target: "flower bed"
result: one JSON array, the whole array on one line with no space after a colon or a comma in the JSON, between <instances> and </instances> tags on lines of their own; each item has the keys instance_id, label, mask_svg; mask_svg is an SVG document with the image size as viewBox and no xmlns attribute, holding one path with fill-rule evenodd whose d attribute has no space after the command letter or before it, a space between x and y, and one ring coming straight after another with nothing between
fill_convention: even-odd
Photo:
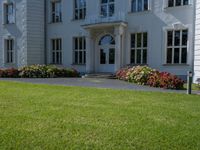
<instances>
[{"instance_id":1,"label":"flower bed","mask_svg":"<svg viewBox=\"0 0 200 150\"><path fill-rule=\"evenodd\" d=\"M23 67L19 69L9 68L11 69L0 69L0 77L3 78L18 78L16 77L23 78L50 78L67 77L79 77L79 73L74 69L59 68L55 66L45 65L33 65L29 66Z\"/></svg>"},{"instance_id":2,"label":"flower bed","mask_svg":"<svg viewBox=\"0 0 200 150\"><path fill-rule=\"evenodd\" d=\"M127 81L142 85L148 85L152 87L156 87L168 89L183 89L184 83L184 81L176 76L166 72L160 72L153 69L149 67L145 66L138 66L134 67L129 67L123 68L118 71L117 70L116 76L118 79Z\"/></svg>"}]
</instances>

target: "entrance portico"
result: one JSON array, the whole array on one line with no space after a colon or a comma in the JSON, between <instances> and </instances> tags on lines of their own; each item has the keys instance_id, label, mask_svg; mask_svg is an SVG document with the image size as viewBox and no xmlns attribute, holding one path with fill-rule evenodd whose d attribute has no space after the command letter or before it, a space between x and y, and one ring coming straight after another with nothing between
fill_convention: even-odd
<instances>
[{"instance_id":1,"label":"entrance portico","mask_svg":"<svg viewBox=\"0 0 200 150\"><path fill-rule=\"evenodd\" d=\"M89 73L103 72L106 73L113 73L115 72L123 66L123 59L124 53L123 49L125 49L124 47L125 29L127 25L123 22L118 22L120 23L108 23L104 24L88 25L82 27L87 31L86 40L86 72Z\"/></svg>"}]
</instances>

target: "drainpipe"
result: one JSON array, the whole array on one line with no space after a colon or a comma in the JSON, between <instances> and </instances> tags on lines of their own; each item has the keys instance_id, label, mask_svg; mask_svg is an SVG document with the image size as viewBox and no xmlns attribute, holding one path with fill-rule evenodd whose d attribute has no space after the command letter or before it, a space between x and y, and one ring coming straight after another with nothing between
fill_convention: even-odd
<instances>
[{"instance_id":1,"label":"drainpipe","mask_svg":"<svg viewBox=\"0 0 200 150\"><path fill-rule=\"evenodd\" d=\"M195 54L195 43L196 43L195 39L195 35L196 21L196 5L197 1L196 0L192 1L194 2L193 7L194 7L193 10L194 19L193 22L193 40L192 38L193 42L192 48L193 52L192 50L192 57L193 55L192 60L192 71L194 75L195 73L194 72L194 68Z\"/></svg>"},{"instance_id":2,"label":"drainpipe","mask_svg":"<svg viewBox=\"0 0 200 150\"><path fill-rule=\"evenodd\" d=\"M46 0L44 0L44 62L47 66L47 41L46 43L47 39L47 21L46 17L47 13L47 4Z\"/></svg>"}]
</instances>

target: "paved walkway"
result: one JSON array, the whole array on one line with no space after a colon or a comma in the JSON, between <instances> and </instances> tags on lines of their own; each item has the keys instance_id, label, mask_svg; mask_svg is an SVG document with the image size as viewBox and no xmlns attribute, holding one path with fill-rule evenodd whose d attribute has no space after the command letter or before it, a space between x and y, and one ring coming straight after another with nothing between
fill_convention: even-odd
<instances>
[{"instance_id":1,"label":"paved walkway","mask_svg":"<svg viewBox=\"0 0 200 150\"><path fill-rule=\"evenodd\" d=\"M0 81L12 81L23 82L39 84L43 84L58 85L71 86L90 87L102 88L119 89L126 90L145 91L150 91L165 92L182 93L186 93L186 91L184 90L167 90L158 88L154 88L146 86L137 85L135 84L122 81L118 80L110 79L103 79L85 78L62 78L44 79L29 79L19 78L15 79L1 78Z\"/></svg>"}]
</instances>

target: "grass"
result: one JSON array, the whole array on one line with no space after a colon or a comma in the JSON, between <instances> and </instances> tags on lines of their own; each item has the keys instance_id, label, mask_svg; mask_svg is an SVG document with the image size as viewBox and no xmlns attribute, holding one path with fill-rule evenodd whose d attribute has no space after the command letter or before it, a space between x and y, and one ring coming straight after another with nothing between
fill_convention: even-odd
<instances>
[{"instance_id":1,"label":"grass","mask_svg":"<svg viewBox=\"0 0 200 150\"><path fill-rule=\"evenodd\" d=\"M169 93L143 92L139 92L116 90L58 86L38 85L22 83L0 82L0 149L42 149L78 149L111 149L115 150L138 149L170 149L191 150L200 148L200 97L196 95L175 94Z\"/></svg>"},{"instance_id":2,"label":"grass","mask_svg":"<svg viewBox=\"0 0 200 150\"><path fill-rule=\"evenodd\" d=\"M199 85L195 84L192 84L192 90L197 91L199 91L200 90ZM184 89L187 89L187 84L184 84Z\"/></svg>"}]
</instances>

